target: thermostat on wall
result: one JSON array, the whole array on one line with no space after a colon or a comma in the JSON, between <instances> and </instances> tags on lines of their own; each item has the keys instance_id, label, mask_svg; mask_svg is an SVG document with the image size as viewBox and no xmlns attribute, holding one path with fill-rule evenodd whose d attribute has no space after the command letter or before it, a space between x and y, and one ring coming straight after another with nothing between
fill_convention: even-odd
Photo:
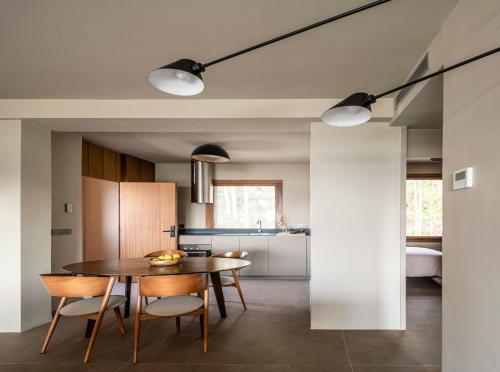
<instances>
[{"instance_id":1,"label":"thermostat on wall","mask_svg":"<svg viewBox=\"0 0 500 372\"><path fill-rule=\"evenodd\" d=\"M468 167L455 171L453 174L453 190L456 190L465 188L469 188L473 186L473 169L472 167Z\"/></svg>"}]
</instances>

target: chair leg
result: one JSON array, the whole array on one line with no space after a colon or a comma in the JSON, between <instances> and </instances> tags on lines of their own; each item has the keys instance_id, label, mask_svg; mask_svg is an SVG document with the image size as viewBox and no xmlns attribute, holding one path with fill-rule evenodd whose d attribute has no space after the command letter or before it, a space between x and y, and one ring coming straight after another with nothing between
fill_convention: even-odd
<instances>
[{"instance_id":1,"label":"chair leg","mask_svg":"<svg viewBox=\"0 0 500 372\"><path fill-rule=\"evenodd\" d=\"M244 310L248 310L247 309L244 298L237 275L235 270L232 270L232 275L234 280L234 284L239 294Z\"/></svg>"},{"instance_id":2,"label":"chair leg","mask_svg":"<svg viewBox=\"0 0 500 372\"><path fill-rule=\"evenodd\" d=\"M149 303L148 297L144 297L145 301L145 304L148 305Z\"/></svg>"},{"instance_id":3,"label":"chair leg","mask_svg":"<svg viewBox=\"0 0 500 372\"><path fill-rule=\"evenodd\" d=\"M204 336L204 315L201 315L199 316L200 324L201 337L203 340Z\"/></svg>"},{"instance_id":4,"label":"chair leg","mask_svg":"<svg viewBox=\"0 0 500 372\"><path fill-rule=\"evenodd\" d=\"M60 318L60 311L64 306L67 300L67 298L66 297L62 297L60 301L56 311L51 322L49 329L41 350L40 353L43 354L45 353L52 336L54 332L58 322Z\"/></svg>"},{"instance_id":5,"label":"chair leg","mask_svg":"<svg viewBox=\"0 0 500 372\"><path fill-rule=\"evenodd\" d=\"M176 318L176 330L178 336L180 333L180 318L178 315Z\"/></svg>"},{"instance_id":6,"label":"chair leg","mask_svg":"<svg viewBox=\"0 0 500 372\"><path fill-rule=\"evenodd\" d=\"M204 290L204 314L203 318L204 322L203 333L203 350L205 354L208 350L208 319L209 297L208 290Z\"/></svg>"},{"instance_id":7,"label":"chair leg","mask_svg":"<svg viewBox=\"0 0 500 372\"><path fill-rule=\"evenodd\" d=\"M140 340L141 324L142 300L140 295L138 294L137 298L137 302L135 318L135 324L134 345L133 358L133 362L135 365L138 361Z\"/></svg>"},{"instance_id":8,"label":"chair leg","mask_svg":"<svg viewBox=\"0 0 500 372\"><path fill-rule=\"evenodd\" d=\"M115 277L111 277L109 281L107 289L102 301L91 336L89 342L87 349L85 353L83 363L87 363L89 359L91 353L101 324L107 307L113 286L115 281Z\"/></svg>"},{"instance_id":9,"label":"chair leg","mask_svg":"<svg viewBox=\"0 0 500 372\"><path fill-rule=\"evenodd\" d=\"M113 309L116 317L121 334L124 335L126 331L125 332L125 327L122 315L119 307L116 307Z\"/></svg>"}]
</instances>

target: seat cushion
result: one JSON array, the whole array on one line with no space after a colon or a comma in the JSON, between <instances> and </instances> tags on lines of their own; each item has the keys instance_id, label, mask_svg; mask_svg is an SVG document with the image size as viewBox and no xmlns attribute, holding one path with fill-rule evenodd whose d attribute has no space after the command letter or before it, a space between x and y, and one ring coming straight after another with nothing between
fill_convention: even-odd
<instances>
[{"instance_id":1,"label":"seat cushion","mask_svg":"<svg viewBox=\"0 0 500 372\"><path fill-rule=\"evenodd\" d=\"M185 295L181 296L177 296L165 297L153 302L146 306L145 312L151 315L156 316L162 317L175 316L189 313L194 311L204 306L204 302L202 298L196 296Z\"/></svg>"},{"instance_id":2,"label":"seat cushion","mask_svg":"<svg viewBox=\"0 0 500 372\"><path fill-rule=\"evenodd\" d=\"M235 283L235 281L233 277L231 276L221 276L221 282L223 286L231 285Z\"/></svg>"},{"instance_id":3,"label":"seat cushion","mask_svg":"<svg viewBox=\"0 0 500 372\"><path fill-rule=\"evenodd\" d=\"M89 298L73 302L63 307L60 311L61 315L68 316L80 316L93 314L98 313L102 302L103 296L99 296L95 297ZM108 302L107 309L114 308L123 304L126 302L126 297L118 295L111 295Z\"/></svg>"}]
</instances>

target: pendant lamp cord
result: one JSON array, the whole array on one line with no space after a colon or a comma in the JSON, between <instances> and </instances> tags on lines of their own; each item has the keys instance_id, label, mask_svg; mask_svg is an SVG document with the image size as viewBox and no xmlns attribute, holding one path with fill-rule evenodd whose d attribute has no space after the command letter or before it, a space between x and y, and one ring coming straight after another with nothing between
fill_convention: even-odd
<instances>
[{"instance_id":1,"label":"pendant lamp cord","mask_svg":"<svg viewBox=\"0 0 500 372\"><path fill-rule=\"evenodd\" d=\"M279 36L233 53L223 57L214 60L204 64L198 64L194 66L196 70L203 71L207 67L227 60L235 57L274 43L282 40L321 26L343 18L363 11L388 2L393 0L378 0L359 7L323 20L296 30Z\"/></svg>"}]
</instances>

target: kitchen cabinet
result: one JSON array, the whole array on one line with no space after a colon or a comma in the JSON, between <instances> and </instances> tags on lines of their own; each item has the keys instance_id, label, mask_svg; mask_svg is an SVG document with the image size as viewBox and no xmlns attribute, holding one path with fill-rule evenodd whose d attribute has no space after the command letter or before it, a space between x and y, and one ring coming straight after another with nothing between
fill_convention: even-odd
<instances>
[{"instance_id":1,"label":"kitchen cabinet","mask_svg":"<svg viewBox=\"0 0 500 372\"><path fill-rule=\"evenodd\" d=\"M305 237L283 236L273 236L269 238L269 275L274 276L307 276L307 249Z\"/></svg>"},{"instance_id":2,"label":"kitchen cabinet","mask_svg":"<svg viewBox=\"0 0 500 372\"><path fill-rule=\"evenodd\" d=\"M240 271L240 276L265 276L269 275L269 241L268 237L260 236L240 236L239 239L240 247L240 251L247 251L248 255L247 259L253 263L249 266L244 268Z\"/></svg>"},{"instance_id":3,"label":"kitchen cabinet","mask_svg":"<svg viewBox=\"0 0 500 372\"><path fill-rule=\"evenodd\" d=\"M119 258L119 183L88 177L82 177L82 199L83 245L84 261L115 259Z\"/></svg>"},{"instance_id":4,"label":"kitchen cabinet","mask_svg":"<svg viewBox=\"0 0 500 372\"><path fill-rule=\"evenodd\" d=\"M170 229L177 227L176 192L176 183L125 182L121 182L120 187L120 258L139 258L155 251L173 249L177 249L177 237L170 234Z\"/></svg>"},{"instance_id":5,"label":"kitchen cabinet","mask_svg":"<svg viewBox=\"0 0 500 372\"><path fill-rule=\"evenodd\" d=\"M219 253L235 251L240 251L240 236L212 236L212 255L215 255Z\"/></svg>"}]
</instances>

